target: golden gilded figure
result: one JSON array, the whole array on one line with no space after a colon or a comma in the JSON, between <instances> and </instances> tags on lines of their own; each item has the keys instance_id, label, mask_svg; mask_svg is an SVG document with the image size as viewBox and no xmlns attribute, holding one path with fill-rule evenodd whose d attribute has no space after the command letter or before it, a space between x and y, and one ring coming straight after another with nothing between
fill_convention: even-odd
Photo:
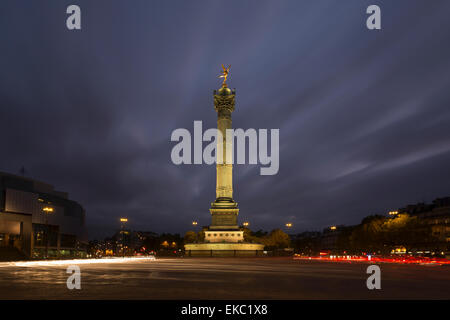
<instances>
[{"instance_id":1,"label":"golden gilded figure","mask_svg":"<svg viewBox=\"0 0 450 320\"><path fill-rule=\"evenodd\" d=\"M231 65L230 65L226 68L222 63L222 67L223 71L222 74L218 77L220 78L224 78L222 83L222 87L227 87L226 81L229 74L229 72Z\"/></svg>"}]
</instances>

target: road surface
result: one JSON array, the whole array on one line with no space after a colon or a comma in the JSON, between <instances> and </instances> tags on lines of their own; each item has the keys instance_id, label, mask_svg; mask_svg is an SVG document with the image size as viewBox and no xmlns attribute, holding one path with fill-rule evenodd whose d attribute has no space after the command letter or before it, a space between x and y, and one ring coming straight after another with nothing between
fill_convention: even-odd
<instances>
[{"instance_id":1,"label":"road surface","mask_svg":"<svg viewBox=\"0 0 450 320\"><path fill-rule=\"evenodd\" d=\"M381 290L368 290L366 284L368 263L328 262L296 260L289 258L159 258L153 261L130 261L118 263L102 263L80 264L81 276L81 290L68 290L66 283L69 274L66 273L67 265L37 265L19 266L9 263L0 263L0 299L450 299L450 266L381 264Z\"/></svg>"}]
</instances>

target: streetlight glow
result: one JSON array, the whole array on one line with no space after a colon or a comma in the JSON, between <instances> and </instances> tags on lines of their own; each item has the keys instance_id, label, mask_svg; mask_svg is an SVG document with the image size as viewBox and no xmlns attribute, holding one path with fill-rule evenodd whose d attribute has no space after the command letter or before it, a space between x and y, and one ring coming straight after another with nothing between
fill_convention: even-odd
<instances>
[{"instance_id":1,"label":"streetlight glow","mask_svg":"<svg viewBox=\"0 0 450 320\"><path fill-rule=\"evenodd\" d=\"M122 243L122 255L124 259L125 257L125 253L124 236L124 223L129 221L128 220L127 218L120 218L121 223L121 227Z\"/></svg>"},{"instance_id":2,"label":"streetlight glow","mask_svg":"<svg viewBox=\"0 0 450 320\"><path fill-rule=\"evenodd\" d=\"M49 240L49 230L48 219L48 215L54 211L53 207L45 206L47 207L43 207L42 210L45 214L45 224L46 228L45 233L45 257L47 260L48 256Z\"/></svg>"}]
</instances>

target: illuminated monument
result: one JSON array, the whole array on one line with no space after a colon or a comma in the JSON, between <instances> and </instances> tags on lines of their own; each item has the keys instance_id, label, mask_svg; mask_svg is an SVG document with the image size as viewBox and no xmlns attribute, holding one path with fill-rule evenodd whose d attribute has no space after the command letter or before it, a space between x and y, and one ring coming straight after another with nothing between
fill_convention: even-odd
<instances>
[{"instance_id":1,"label":"illuminated monument","mask_svg":"<svg viewBox=\"0 0 450 320\"><path fill-rule=\"evenodd\" d=\"M222 157L221 161L217 161L216 168L216 199L211 205L210 211L212 219L212 222L208 229L204 231L205 235L205 240L201 243L193 243L185 245L185 249L188 255L207 255L216 256L231 255L235 256L246 255L261 255L264 245L244 242L243 232L238 225L237 217L239 212L238 205L233 199L232 170L232 161L231 157L227 157L227 152L231 153L233 143L227 139L226 130L232 128L232 120L231 115L235 107L235 91L228 88L226 81L229 73L230 67L226 68L222 65L223 71L221 77L223 81L221 88L214 91L214 106L218 116L217 126L223 138L217 140L218 157Z\"/></svg>"}]
</instances>

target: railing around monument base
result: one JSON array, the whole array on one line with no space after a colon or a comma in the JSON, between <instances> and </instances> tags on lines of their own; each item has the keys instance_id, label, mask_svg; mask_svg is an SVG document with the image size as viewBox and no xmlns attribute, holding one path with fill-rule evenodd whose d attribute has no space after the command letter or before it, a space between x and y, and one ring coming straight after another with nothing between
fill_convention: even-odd
<instances>
[{"instance_id":1,"label":"railing around monument base","mask_svg":"<svg viewBox=\"0 0 450 320\"><path fill-rule=\"evenodd\" d=\"M193 257L250 257L265 256L264 251L260 250L187 250L185 253L186 256Z\"/></svg>"}]
</instances>

